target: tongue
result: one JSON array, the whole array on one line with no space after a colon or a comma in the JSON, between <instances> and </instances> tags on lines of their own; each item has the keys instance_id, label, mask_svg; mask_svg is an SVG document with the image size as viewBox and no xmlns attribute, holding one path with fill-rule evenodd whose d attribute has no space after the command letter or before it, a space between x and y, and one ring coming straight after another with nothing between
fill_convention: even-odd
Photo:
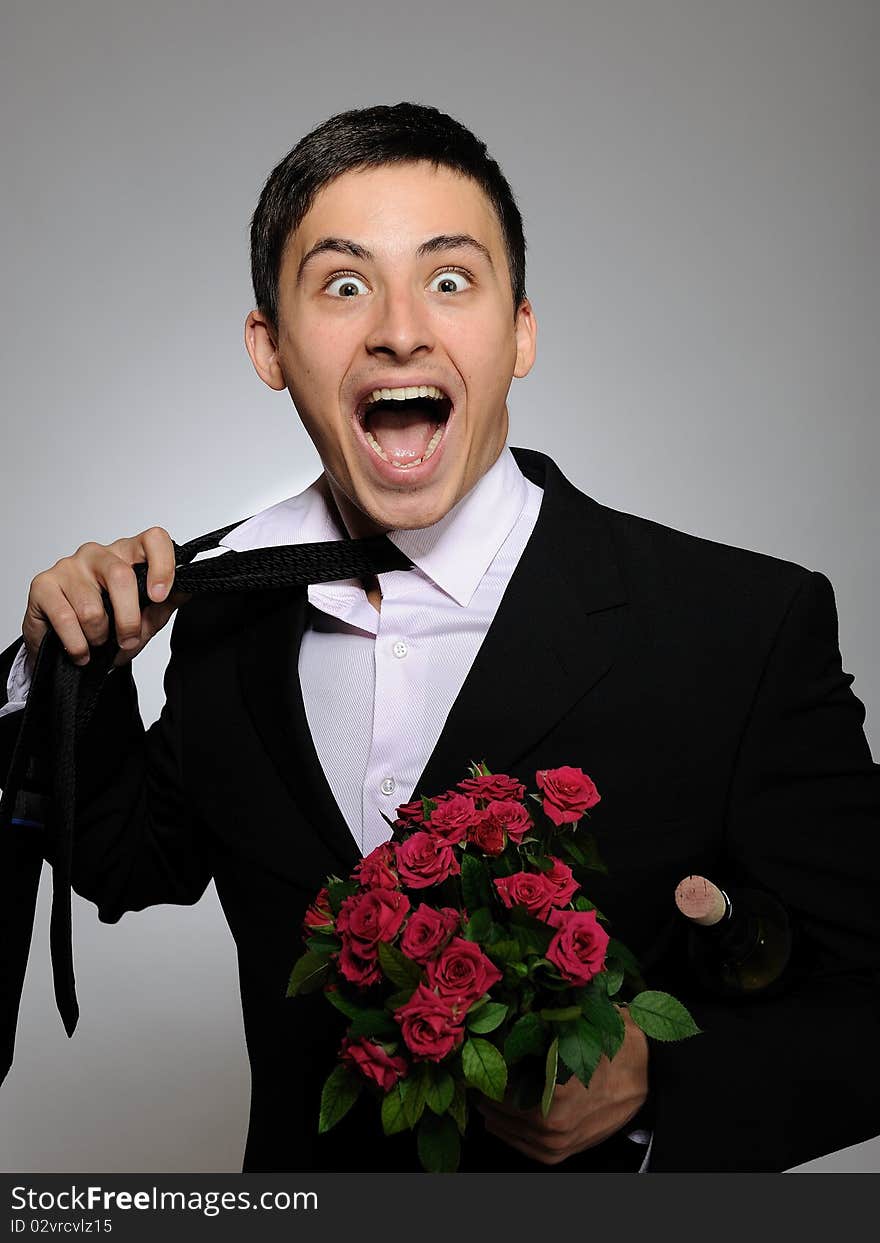
<instances>
[{"instance_id":1,"label":"tongue","mask_svg":"<svg viewBox=\"0 0 880 1243\"><path fill-rule=\"evenodd\" d=\"M436 429L437 421L428 410L413 408L398 411L380 407L371 412L367 421L367 428L390 460L405 464L424 456L429 442Z\"/></svg>"}]
</instances>

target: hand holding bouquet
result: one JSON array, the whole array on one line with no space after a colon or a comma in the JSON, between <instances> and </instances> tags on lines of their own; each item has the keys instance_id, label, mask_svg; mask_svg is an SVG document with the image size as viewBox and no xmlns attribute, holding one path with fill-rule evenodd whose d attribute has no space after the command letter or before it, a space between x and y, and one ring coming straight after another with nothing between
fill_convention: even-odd
<instances>
[{"instance_id":1,"label":"hand holding bouquet","mask_svg":"<svg viewBox=\"0 0 880 1243\"><path fill-rule=\"evenodd\" d=\"M385 1134L415 1129L421 1163L429 1171L456 1170L473 1091L500 1102L507 1093L521 1109L539 1104L546 1117L557 1085L574 1075L586 1086L603 1053L612 1060L624 1041L623 1007L649 1038L681 1039L699 1032L686 1008L667 993L644 990L637 961L603 926L608 922L581 890L585 872L606 871L583 819L601 796L583 770L567 766L535 774L540 793L527 795L517 778L491 773L482 762L455 789L399 807L391 839L362 859L348 880L331 877L305 915L306 951L292 968L288 996L323 989L328 1000L350 1020L336 1066L323 1087L319 1124L322 1133L340 1121L364 1089L376 1095Z\"/></svg>"}]
</instances>

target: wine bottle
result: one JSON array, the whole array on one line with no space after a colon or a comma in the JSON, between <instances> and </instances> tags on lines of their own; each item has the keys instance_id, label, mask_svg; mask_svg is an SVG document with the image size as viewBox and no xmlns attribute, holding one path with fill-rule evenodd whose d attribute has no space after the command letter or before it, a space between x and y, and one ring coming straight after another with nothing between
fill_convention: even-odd
<instances>
[{"instance_id":1,"label":"wine bottle","mask_svg":"<svg viewBox=\"0 0 880 1243\"><path fill-rule=\"evenodd\" d=\"M786 971L792 954L793 936L791 923L785 909L775 897L763 890L744 888L725 891L703 876L689 875L681 881L675 891L676 907L689 922L688 953L690 969L700 983L711 993L728 998L776 995L785 985Z\"/></svg>"}]
</instances>

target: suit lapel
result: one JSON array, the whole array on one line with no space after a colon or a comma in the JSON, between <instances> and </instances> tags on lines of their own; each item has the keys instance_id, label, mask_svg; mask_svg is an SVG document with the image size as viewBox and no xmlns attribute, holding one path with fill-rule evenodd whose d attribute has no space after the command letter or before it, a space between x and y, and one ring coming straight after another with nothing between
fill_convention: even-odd
<instances>
[{"instance_id":1,"label":"suit lapel","mask_svg":"<svg viewBox=\"0 0 880 1243\"><path fill-rule=\"evenodd\" d=\"M341 876L346 876L360 858L360 852L328 784L316 751L306 716L298 668L300 649L307 611L307 589L303 587L269 595L257 621L239 632L237 654L242 694L258 733L306 823L315 826L324 845L337 857Z\"/></svg>"},{"instance_id":2,"label":"suit lapel","mask_svg":"<svg viewBox=\"0 0 880 1243\"><path fill-rule=\"evenodd\" d=\"M515 448L513 454L525 475L545 489L537 524L508 586L492 624L416 786L417 794L435 794L463 778L468 761L485 759L491 771L507 771L604 676L614 660L626 596L600 506L575 489L547 456L534 451ZM264 594L256 608L256 616L237 636L237 655L242 693L255 726L288 791L346 875L361 856L320 766L306 716L298 670L299 652L308 607L305 587Z\"/></svg>"},{"instance_id":3,"label":"suit lapel","mask_svg":"<svg viewBox=\"0 0 880 1243\"><path fill-rule=\"evenodd\" d=\"M604 675L611 666L620 637L626 594L600 507L576 490L546 455L514 447L512 451L524 475L545 489L539 517L469 674L453 706L437 744L417 784L416 792L431 796L463 779L468 761L484 759L492 772L509 771Z\"/></svg>"}]
</instances>

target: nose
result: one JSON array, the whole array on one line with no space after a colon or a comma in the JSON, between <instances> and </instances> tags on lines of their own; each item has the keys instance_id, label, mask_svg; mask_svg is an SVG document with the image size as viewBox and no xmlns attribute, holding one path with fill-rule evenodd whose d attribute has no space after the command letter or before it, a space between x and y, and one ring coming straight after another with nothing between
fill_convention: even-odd
<instances>
[{"instance_id":1,"label":"nose","mask_svg":"<svg viewBox=\"0 0 880 1243\"><path fill-rule=\"evenodd\" d=\"M411 288L387 288L374 304L374 316L366 337L365 344L369 353L404 360L418 353L430 352L434 344L434 337L427 308L419 293Z\"/></svg>"}]
</instances>

